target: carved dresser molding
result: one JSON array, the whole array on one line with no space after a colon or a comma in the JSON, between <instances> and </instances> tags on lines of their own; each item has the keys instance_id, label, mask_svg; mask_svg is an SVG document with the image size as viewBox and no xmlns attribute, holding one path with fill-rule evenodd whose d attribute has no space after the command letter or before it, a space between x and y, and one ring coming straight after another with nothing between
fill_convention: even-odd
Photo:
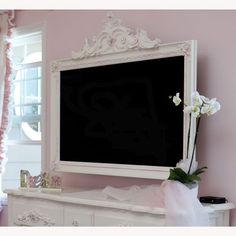
<instances>
[{"instance_id":1,"label":"carved dresser molding","mask_svg":"<svg viewBox=\"0 0 236 236\"><path fill-rule=\"evenodd\" d=\"M14 223L15 225L22 226L53 226L55 225L55 221L48 217L39 213L36 209L32 210L23 212L23 215L19 215L18 214L17 219Z\"/></svg>"}]
</instances>

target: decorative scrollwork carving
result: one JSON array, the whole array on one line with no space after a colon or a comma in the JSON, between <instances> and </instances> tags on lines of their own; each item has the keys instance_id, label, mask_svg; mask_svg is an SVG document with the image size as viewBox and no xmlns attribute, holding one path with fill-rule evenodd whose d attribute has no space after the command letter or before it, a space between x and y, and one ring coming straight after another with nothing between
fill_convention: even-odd
<instances>
[{"instance_id":1,"label":"decorative scrollwork carving","mask_svg":"<svg viewBox=\"0 0 236 236\"><path fill-rule=\"evenodd\" d=\"M186 43L182 44L179 48L179 50L185 54L187 56L189 56L191 51L191 47L189 43Z\"/></svg>"},{"instance_id":2,"label":"decorative scrollwork carving","mask_svg":"<svg viewBox=\"0 0 236 236\"><path fill-rule=\"evenodd\" d=\"M91 44L87 38L83 47L79 52L72 52L72 59L80 59L92 56L121 52L127 51L131 49L142 49L157 48L160 43L160 39L156 38L157 39L152 40L148 37L146 31L139 29L135 31L131 29L121 25L121 20L116 18L112 14L108 14L108 18L104 25L104 28L101 33L93 38L92 42Z\"/></svg>"},{"instance_id":3,"label":"decorative scrollwork carving","mask_svg":"<svg viewBox=\"0 0 236 236\"><path fill-rule=\"evenodd\" d=\"M41 214L35 210L31 210L33 211L27 211L22 214L24 215L20 215L17 217L17 221L15 223L16 225L27 226L53 226L55 225L55 221L50 218L46 216Z\"/></svg>"},{"instance_id":4,"label":"decorative scrollwork carving","mask_svg":"<svg viewBox=\"0 0 236 236\"><path fill-rule=\"evenodd\" d=\"M56 72L58 69L58 63L57 62L53 62L51 66L51 70L52 72Z\"/></svg>"},{"instance_id":5,"label":"decorative scrollwork carving","mask_svg":"<svg viewBox=\"0 0 236 236\"><path fill-rule=\"evenodd\" d=\"M53 161L51 162L51 166L50 166L52 171L54 171L58 168L60 164L59 161Z\"/></svg>"}]
</instances>

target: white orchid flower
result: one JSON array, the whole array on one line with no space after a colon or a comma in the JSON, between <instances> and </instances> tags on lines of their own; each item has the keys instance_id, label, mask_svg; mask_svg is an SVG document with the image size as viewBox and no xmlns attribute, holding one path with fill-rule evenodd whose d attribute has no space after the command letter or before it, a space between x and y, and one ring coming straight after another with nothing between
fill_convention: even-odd
<instances>
[{"instance_id":1,"label":"white orchid flower","mask_svg":"<svg viewBox=\"0 0 236 236\"><path fill-rule=\"evenodd\" d=\"M201 114L207 114L209 112L210 108L210 104L208 103L204 104L201 108Z\"/></svg>"},{"instance_id":2,"label":"white orchid flower","mask_svg":"<svg viewBox=\"0 0 236 236\"><path fill-rule=\"evenodd\" d=\"M192 95L193 106L201 106L203 103L203 99L202 101L201 97L197 91L195 91Z\"/></svg>"},{"instance_id":3,"label":"white orchid flower","mask_svg":"<svg viewBox=\"0 0 236 236\"><path fill-rule=\"evenodd\" d=\"M200 108L198 106L194 106L192 109L192 113L195 118L198 118L200 115Z\"/></svg>"},{"instance_id":4,"label":"white orchid flower","mask_svg":"<svg viewBox=\"0 0 236 236\"><path fill-rule=\"evenodd\" d=\"M185 173L189 173L188 172L190 165L191 159L189 158L185 159L184 159L177 163L176 166L176 167L181 168ZM196 171L198 166L198 162L194 160L193 160L191 168L190 173L191 174Z\"/></svg>"},{"instance_id":5,"label":"white orchid flower","mask_svg":"<svg viewBox=\"0 0 236 236\"><path fill-rule=\"evenodd\" d=\"M181 102L182 101L179 96L179 92L178 94L177 92L175 96L173 96L173 101L176 106L178 106Z\"/></svg>"},{"instance_id":6,"label":"white orchid flower","mask_svg":"<svg viewBox=\"0 0 236 236\"><path fill-rule=\"evenodd\" d=\"M185 159L182 160L176 164L176 167L180 168L187 174L193 174L197 169L198 163L193 159L194 157L195 150L197 137L201 115L206 114L209 116L212 115L221 109L221 106L219 102L214 98L210 100L210 99L206 97L201 95L200 95L197 91L192 94L192 104L188 105L184 104L185 106L183 112L187 114L192 114L193 117L197 118L197 127L195 131L194 143L192 147L189 142L189 137L191 136L188 136L188 141L187 139L188 146L187 148L188 152ZM173 101L177 107L180 104L181 100L179 97L179 93L176 93L176 96L173 97ZM189 130L190 132L191 124L190 126L191 119L189 119ZM190 153L191 157L192 158L188 158ZM207 167L203 167L202 170L206 168ZM174 180L176 178L172 176Z\"/></svg>"},{"instance_id":7,"label":"white orchid flower","mask_svg":"<svg viewBox=\"0 0 236 236\"><path fill-rule=\"evenodd\" d=\"M219 101L218 103L214 97L213 99L209 100L205 103L204 104L201 109L201 113L203 114L207 114L208 116L212 115L218 111L219 109L220 111L220 106Z\"/></svg>"},{"instance_id":8,"label":"white orchid flower","mask_svg":"<svg viewBox=\"0 0 236 236\"><path fill-rule=\"evenodd\" d=\"M202 95L200 95L196 90L192 95L192 106L189 105L185 106L184 110L182 111L187 114L193 113L192 114L195 118L199 118L201 115L206 114L209 116L214 114L215 113L220 110L221 107L219 102L215 100L217 99L216 98L210 99ZM182 101L179 96L179 92L178 94L177 92L175 96L173 96L173 101L176 106L178 106Z\"/></svg>"},{"instance_id":9,"label":"white orchid flower","mask_svg":"<svg viewBox=\"0 0 236 236\"><path fill-rule=\"evenodd\" d=\"M210 102L209 98L206 97L202 95L200 95L201 100L205 103L209 103Z\"/></svg>"},{"instance_id":10,"label":"white orchid flower","mask_svg":"<svg viewBox=\"0 0 236 236\"><path fill-rule=\"evenodd\" d=\"M221 106L219 102L216 101L216 99L212 99L210 100L209 109L207 113L208 116L215 114L216 112L220 110Z\"/></svg>"},{"instance_id":11,"label":"white orchid flower","mask_svg":"<svg viewBox=\"0 0 236 236\"><path fill-rule=\"evenodd\" d=\"M188 114L192 112L193 107L191 106L186 106L183 111L184 113Z\"/></svg>"}]
</instances>

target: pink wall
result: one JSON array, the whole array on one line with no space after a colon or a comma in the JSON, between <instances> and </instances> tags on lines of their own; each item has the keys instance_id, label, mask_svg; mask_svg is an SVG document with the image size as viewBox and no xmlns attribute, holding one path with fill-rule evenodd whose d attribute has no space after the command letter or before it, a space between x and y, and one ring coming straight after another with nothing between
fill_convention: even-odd
<instances>
[{"instance_id":1,"label":"pink wall","mask_svg":"<svg viewBox=\"0 0 236 236\"><path fill-rule=\"evenodd\" d=\"M7 206L4 206L2 212L0 214L0 226L7 226Z\"/></svg>"},{"instance_id":2,"label":"pink wall","mask_svg":"<svg viewBox=\"0 0 236 236\"><path fill-rule=\"evenodd\" d=\"M236 99L235 87L236 89L236 49L235 45L236 39L236 33L233 22L236 22L236 11L190 11L164 10L160 11L154 10L143 10L141 11L129 10L123 11L112 11L116 16L122 19L125 25L135 28L142 28L146 30L151 38L158 37L165 43L176 41L195 39L198 41L198 88L199 92L209 97L217 97L222 105L222 110L214 116L202 120L197 152L197 157L201 165L207 165L209 169L203 176L200 186L200 195L211 195L224 196L230 201L236 203L236 191L234 187L236 163L235 159L236 147L235 143L236 137L236 110L234 102ZM50 87L50 65L53 60L66 57L70 57L71 51L80 49L86 37L91 38L99 32L106 17L106 11L91 10L89 11L82 10L66 11L44 11L22 10L16 12L16 21L18 27L44 22L46 23L46 33L47 37L46 48L46 68L47 90L49 95ZM156 183L159 181L141 179L104 176L81 175L77 174L67 174L64 179L64 185L73 185L85 187L103 187L107 185L120 186L126 186L134 184L147 184ZM236 225L236 212L232 211L232 225ZM47 118L49 121L50 107L47 106Z\"/></svg>"}]
</instances>

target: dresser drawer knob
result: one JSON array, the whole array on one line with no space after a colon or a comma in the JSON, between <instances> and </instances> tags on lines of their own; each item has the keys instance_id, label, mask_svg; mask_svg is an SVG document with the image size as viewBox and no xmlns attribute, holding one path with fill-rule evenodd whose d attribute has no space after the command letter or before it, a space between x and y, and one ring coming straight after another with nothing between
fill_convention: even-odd
<instances>
[{"instance_id":1,"label":"dresser drawer knob","mask_svg":"<svg viewBox=\"0 0 236 236\"><path fill-rule=\"evenodd\" d=\"M72 225L75 226L79 226L80 225L78 220L73 220Z\"/></svg>"}]
</instances>

